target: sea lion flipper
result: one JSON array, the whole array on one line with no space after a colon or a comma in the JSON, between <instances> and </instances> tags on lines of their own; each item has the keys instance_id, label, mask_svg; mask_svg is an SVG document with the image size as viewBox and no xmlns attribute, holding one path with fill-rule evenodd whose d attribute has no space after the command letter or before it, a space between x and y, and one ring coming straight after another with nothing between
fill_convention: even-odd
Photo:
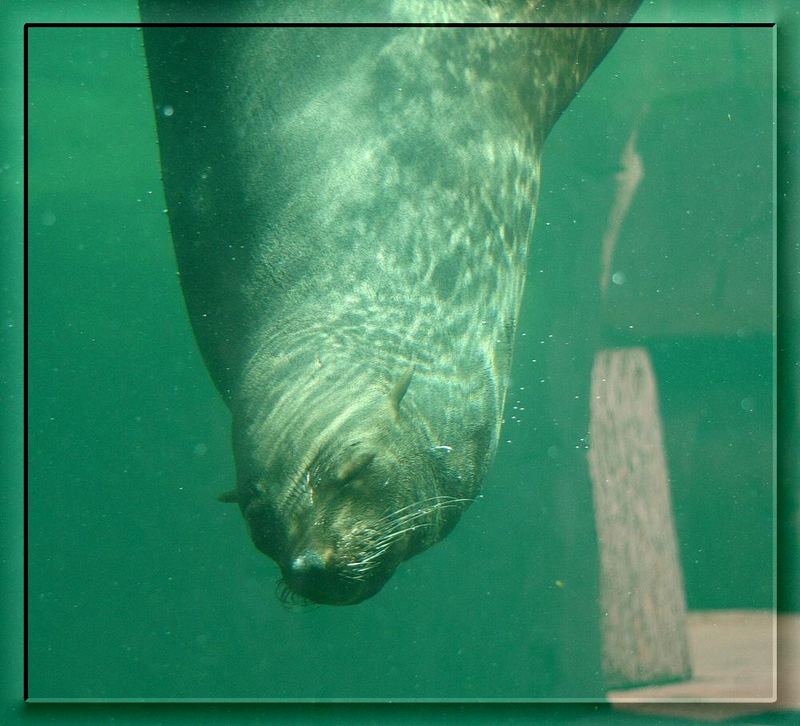
<instances>
[{"instance_id":1,"label":"sea lion flipper","mask_svg":"<svg viewBox=\"0 0 800 726\"><path fill-rule=\"evenodd\" d=\"M413 364L408 370L404 372L395 384L389 394L389 404L396 418L399 416L399 406L409 387L415 368Z\"/></svg>"},{"instance_id":2,"label":"sea lion flipper","mask_svg":"<svg viewBox=\"0 0 800 726\"><path fill-rule=\"evenodd\" d=\"M238 503L239 501L238 493L236 489L233 489L222 493L218 495L217 500L224 503Z\"/></svg>"}]
</instances>

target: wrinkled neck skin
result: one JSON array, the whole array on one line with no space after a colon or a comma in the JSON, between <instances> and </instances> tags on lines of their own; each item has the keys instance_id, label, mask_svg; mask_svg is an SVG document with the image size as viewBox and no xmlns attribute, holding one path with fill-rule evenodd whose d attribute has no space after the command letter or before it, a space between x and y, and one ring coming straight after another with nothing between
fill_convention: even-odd
<instances>
[{"instance_id":1,"label":"wrinkled neck skin","mask_svg":"<svg viewBox=\"0 0 800 726\"><path fill-rule=\"evenodd\" d=\"M170 110L157 115L165 188L183 289L195 333L213 379L232 411L238 501L256 546L276 561L290 591L315 602L350 605L377 593L402 561L443 538L476 496L497 446L539 186L539 153L547 131L618 34L602 28L352 28L144 29L155 108ZM624 21L632 10L619 1L607 16L597 8L606 3L584 2L585 18L559 16L570 3L476 3L387 3L387 20L471 22ZM330 20L290 16L308 4L276 3L278 17L245 17L249 21ZM160 22L159 2L142 2L143 20Z\"/></svg>"}]
</instances>

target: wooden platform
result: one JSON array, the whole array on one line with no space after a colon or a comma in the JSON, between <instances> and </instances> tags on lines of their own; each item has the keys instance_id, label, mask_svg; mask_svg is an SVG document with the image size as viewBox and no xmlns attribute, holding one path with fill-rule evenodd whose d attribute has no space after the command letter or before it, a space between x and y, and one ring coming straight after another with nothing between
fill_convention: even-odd
<instances>
[{"instance_id":1,"label":"wooden platform","mask_svg":"<svg viewBox=\"0 0 800 726\"><path fill-rule=\"evenodd\" d=\"M690 680L673 684L613 691L608 694L609 699L618 709L637 713L692 718L711 721L772 710L800 710L800 615L776 615L769 611L743 610L691 612L688 617L689 644L693 675ZM776 659L774 645L776 641L778 650Z\"/></svg>"}]
</instances>

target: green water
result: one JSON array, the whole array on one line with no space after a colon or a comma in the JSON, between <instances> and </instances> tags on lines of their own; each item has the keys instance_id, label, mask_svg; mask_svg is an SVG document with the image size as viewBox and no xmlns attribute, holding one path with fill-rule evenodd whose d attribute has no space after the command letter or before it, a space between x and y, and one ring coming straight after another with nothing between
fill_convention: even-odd
<instances>
[{"instance_id":1,"label":"green water","mask_svg":"<svg viewBox=\"0 0 800 726\"><path fill-rule=\"evenodd\" d=\"M227 412L215 392L195 346L181 298L160 184L154 123L140 38L137 29L34 29L30 30L29 101L29 669L31 697L42 699L167 698L464 698L597 697L597 681L569 693L557 654L560 596L542 592L553 585L536 531L571 513L547 508L541 462L554 455L553 413L542 407L537 363L567 339L557 317L574 303L553 270L569 269L588 241L603 237L622 149L637 125L646 175L619 242L622 283L610 291L607 344L647 346L657 372L679 547L690 609L773 607L774 441L772 176L773 32L769 29L629 30L558 124L545 149L543 189L509 400L522 413L511 415L484 493L446 541L404 565L378 596L354 608L311 608L299 614L285 610L275 597L276 567L252 547L237 509L214 500L234 482ZM702 271L714 269L712 290Z\"/></svg>"}]
</instances>

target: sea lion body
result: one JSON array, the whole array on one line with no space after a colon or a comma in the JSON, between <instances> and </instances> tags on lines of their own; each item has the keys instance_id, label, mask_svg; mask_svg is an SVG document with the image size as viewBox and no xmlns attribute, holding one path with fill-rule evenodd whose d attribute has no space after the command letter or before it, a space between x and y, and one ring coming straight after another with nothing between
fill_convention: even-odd
<instances>
[{"instance_id":1,"label":"sea lion body","mask_svg":"<svg viewBox=\"0 0 800 726\"><path fill-rule=\"evenodd\" d=\"M445 537L476 495L498 444L539 184L539 154L550 126L618 34L605 28L357 28L145 29L145 42L157 115L166 194L183 287L194 329L211 374L232 412L238 501L256 545L278 563L288 590L317 602L349 605L377 593L401 562ZM490 5L477 4L482 20L538 20L525 10L501 13ZM615 8L612 20L627 19L630 8Z\"/></svg>"}]
</instances>

